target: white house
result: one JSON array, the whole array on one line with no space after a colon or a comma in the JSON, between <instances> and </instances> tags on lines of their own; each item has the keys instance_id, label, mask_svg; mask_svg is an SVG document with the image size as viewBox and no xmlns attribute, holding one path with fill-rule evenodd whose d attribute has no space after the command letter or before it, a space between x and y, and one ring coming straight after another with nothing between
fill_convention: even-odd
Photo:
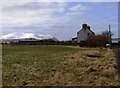
<instances>
[{"instance_id":1,"label":"white house","mask_svg":"<svg viewBox=\"0 0 120 88\"><path fill-rule=\"evenodd\" d=\"M82 28L81 30L77 32L77 41L78 43L86 41L89 36L91 35L95 35L95 34L92 30L91 32L90 26L86 25L88 24L84 24L83 23Z\"/></svg>"}]
</instances>

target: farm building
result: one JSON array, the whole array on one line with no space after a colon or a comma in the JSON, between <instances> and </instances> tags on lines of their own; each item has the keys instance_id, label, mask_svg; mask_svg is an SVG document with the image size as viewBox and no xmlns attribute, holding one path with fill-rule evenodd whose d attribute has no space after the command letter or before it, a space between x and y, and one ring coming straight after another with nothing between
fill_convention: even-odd
<instances>
[{"instance_id":1,"label":"farm building","mask_svg":"<svg viewBox=\"0 0 120 88\"><path fill-rule=\"evenodd\" d=\"M82 28L81 30L77 32L77 41L78 43L83 42L85 42L90 35L95 35L95 34L92 30L91 32L90 26L86 25L88 24L84 24L83 23Z\"/></svg>"},{"instance_id":2,"label":"farm building","mask_svg":"<svg viewBox=\"0 0 120 88\"><path fill-rule=\"evenodd\" d=\"M77 43L77 37L73 37L75 38L72 38L72 43Z\"/></svg>"}]
</instances>

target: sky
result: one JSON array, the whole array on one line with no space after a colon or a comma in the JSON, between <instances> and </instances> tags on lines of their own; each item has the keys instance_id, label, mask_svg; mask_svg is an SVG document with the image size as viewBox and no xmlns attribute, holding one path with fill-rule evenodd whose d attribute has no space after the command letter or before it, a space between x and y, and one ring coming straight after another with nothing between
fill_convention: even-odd
<instances>
[{"instance_id":1,"label":"sky","mask_svg":"<svg viewBox=\"0 0 120 88\"><path fill-rule=\"evenodd\" d=\"M118 0L86 0L80 1L76 0L60 0L46 0L42 1L38 0L20 0L22 1L14 0L3 0L1 5L0 10L2 22L0 22L0 23L2 26L0 29L1 33L2 32L1 36L2 35L14 32L21 32L30 33L28 32L36 33L44 35L51 35L56 37L57 39L62 40L68 40L72 38L73 37L77 36L77 32L81 29L82 24L87 23L91 28L91 30L97 34L99 34L104 31L107 30L108 30L108 26L111 25L111 30L114 34L113 38L114 37L118 37ZM102 2L105 1L107 2Z\"/></svg>"}]
</instances>

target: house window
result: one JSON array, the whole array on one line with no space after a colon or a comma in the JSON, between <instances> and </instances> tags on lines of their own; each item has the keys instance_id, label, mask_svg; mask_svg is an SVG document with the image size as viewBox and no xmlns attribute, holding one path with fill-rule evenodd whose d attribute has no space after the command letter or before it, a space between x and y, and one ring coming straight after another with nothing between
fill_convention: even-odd
<instances>
[{"instance_id":1,"label":"house window","mask_svg":"<svg viewBox=\"0 0 120 88\"><path fill-rule=\"evenodd\" d=\"M87 33L88 37L90 34L91 33Z\"/></svg>"}]
</instances>

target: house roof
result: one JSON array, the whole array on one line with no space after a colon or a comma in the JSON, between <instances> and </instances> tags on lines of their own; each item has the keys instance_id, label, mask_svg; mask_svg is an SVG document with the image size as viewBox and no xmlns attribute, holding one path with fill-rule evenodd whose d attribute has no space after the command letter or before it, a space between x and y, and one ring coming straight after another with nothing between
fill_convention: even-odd
<instances>
[{"instance_id":1,"label":"house roof","mask_svg":"<svg viewBox=\"0 0 120 88\"><path fill-rule=\"evenodd\" d=\"M82 29L81 30L77 32L77 33L81 31L83 29L87 29L88 30L92 33L95 34L92 30L90 30L90 26L84 23L82 26Z\"/></svg>"},{"instance_id":2,"label":"house roof","mask_svg":"<svg viewBox=\"0 0 120 88\"><path fill-rule=\"evenodd\" d=\"M88 29L90 31L94 34L95 34L92 30Z\"/></svg>"},{"instance_id":3,"label":"house roof","mask_svg":"<svg viewBox=\"0 0 120 88\"><path fill-rule=\"evenodd\" d=\"M73 37L72 39L77 39L77 37Z\"/></svg>"},{"instance_id":4,"label":"house roof","mask_svg":"<svg viewBox=\"0 0 120 88\"><path fill-rule=\"evenodd\" d=\"M93 31L87 28L87 31L88 29L91 33L95 34ZM77 32L77 33L81 31L82 29L83 31L83 27L81 30Z\"/></svg>"}]
</instances>

